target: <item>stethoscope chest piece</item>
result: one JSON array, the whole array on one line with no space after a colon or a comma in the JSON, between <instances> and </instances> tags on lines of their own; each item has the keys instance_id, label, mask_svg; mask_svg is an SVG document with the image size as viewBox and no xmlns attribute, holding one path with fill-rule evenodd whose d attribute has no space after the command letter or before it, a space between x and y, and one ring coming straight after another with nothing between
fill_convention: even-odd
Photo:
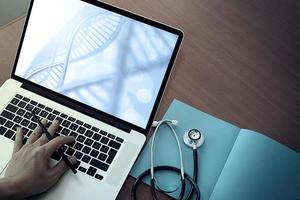
<instances>
[{"instance_id":1,"label":"stethoscope chest piece","mask_svg":"<svg viewBox=\"0 0 300 200\"><path fill-rule=\"evenodd\" d=\"M204 136L199 130L195 129L192 129L188 130L188 131L184 133L183 138L184 142L187 146L192 148L195 149L196 149L202 146L204 142Z\"/></svg>"}]
</instances>

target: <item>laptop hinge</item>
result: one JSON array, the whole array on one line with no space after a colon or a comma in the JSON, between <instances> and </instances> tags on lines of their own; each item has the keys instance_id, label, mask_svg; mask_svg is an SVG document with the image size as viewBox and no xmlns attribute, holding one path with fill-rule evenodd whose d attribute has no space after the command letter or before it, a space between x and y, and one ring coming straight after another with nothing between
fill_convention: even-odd
<instances>
[{"instance_id":1,"label":"laptop hinge","mask_svg":"<svg viewBox=\"0 0 300 200\"><path fill-rule=\"evenodd\" d=\"M101 121L115 127L124 131L128 133L130 133L132 129L129 125L126 125L126 122L119 122L122 121L118 119L107 114L97 110L91 107L65 96L58 94L55 92L44 88L40 86L36 86L32 84L24 82L21 87L21 88L25 89L42 96L46 98L68 107L84 114Z\"/></svg>"}]
</instances>

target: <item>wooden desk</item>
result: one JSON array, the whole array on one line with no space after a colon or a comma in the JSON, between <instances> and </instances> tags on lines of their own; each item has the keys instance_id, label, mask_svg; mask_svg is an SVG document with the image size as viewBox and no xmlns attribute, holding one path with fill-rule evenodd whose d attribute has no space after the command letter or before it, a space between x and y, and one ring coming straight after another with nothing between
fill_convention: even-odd
<instances>
[{"instance_id":1,"label":"wooden desk","mask_svg":"<svg viewBox=\"0 0 300 200\"><path fill-rule=\"evenodd\" d=\"M294 149L300 148L300 97L299 93L300 83L300 58L299 54L300 50L300 1L294 0L248 0L244 1L232 0L146 0L142 1L128 0L119 1L115 0L108 0L107 2L144 15L182 29L185 33L185 39L168 86L156 118L160 119L174 97L215 116L241 127L259 131ZM0 30L0 81L1 85L8 78L13 61L24 19L20 19ZM120 194L118 199L129 199L130 190L133 179L128 178ZM139 192L146 199L151 199L149 188L143 187Z\"/></svg>"}]
</instances>

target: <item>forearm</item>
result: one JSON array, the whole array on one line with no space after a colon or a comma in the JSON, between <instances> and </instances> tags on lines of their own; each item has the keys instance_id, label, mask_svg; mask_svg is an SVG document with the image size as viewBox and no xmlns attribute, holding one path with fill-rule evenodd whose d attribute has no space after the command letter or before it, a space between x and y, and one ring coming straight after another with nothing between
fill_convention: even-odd
<instances>
[{"instance_id":1,"label":"forearm","mask_svg":"<svg viewBox=\"0 0 300 200\"><path fill-rule=\"evenodd\" d=\"M19 200L23 198L20 192L19 190L18 192L18 186L14 183L11 181L7 179L3 178L4 179L0 179L0 200Z\"/></svg>"}]
</instances>

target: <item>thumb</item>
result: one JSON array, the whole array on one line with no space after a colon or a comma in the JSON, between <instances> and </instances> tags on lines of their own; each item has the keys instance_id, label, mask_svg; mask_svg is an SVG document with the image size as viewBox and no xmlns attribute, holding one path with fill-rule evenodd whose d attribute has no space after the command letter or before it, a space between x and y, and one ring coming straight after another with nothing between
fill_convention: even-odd
<instances>
[{"instance_id":1,"label":"thumb","mask_svg":"<svg viewBox=\"0 0 300 200\"><path fill-rule=\"evenodd\" d=\"M59 163L54 166L51 170L51 174L58 179L66 172L69 168L63 160L62 159ZM73 156L68 158L72 165L74 165L77 161L76 157Z\"/></svg>"}]
</instances>

